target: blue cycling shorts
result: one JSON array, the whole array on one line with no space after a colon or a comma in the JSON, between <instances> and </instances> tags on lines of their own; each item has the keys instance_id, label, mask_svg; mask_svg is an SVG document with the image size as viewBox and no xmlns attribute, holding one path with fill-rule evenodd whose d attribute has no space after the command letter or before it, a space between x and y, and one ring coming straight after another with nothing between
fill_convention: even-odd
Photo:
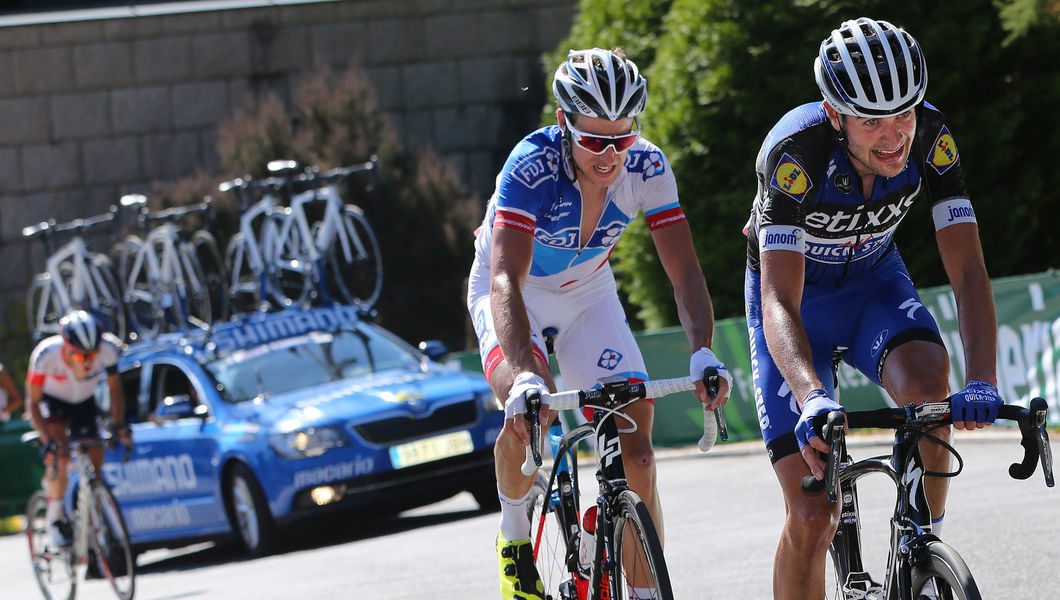
<instances>
[{"instance_id":1,"label":"blue cycling shorts","mask_svg":"<svg viewBox=\"0 0 1060 600\"><path fill-rule=\"evenodd\" d=\"M907 341L922 340L942 344L938 326L930 312L923 306L899 254L893 252L871 269L843 281L838 287L829 283L804 286L801 315L811 348L815 371L831 397L835 397L833 358L839 350L843 360L880 386L884 361L891 350ZM799 451L793 430L800 414L795 397L769 353L762 324L760 274L747 269L745 276L745 298L756 409L767 449L772 463Z\"/></svg>"}]
</instances>

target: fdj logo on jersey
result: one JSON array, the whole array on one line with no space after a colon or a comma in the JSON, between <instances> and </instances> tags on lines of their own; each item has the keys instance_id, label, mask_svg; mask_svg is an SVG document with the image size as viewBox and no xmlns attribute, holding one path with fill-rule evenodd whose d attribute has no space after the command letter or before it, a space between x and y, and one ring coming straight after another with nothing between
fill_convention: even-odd
<instances>
[{"instance_id":1,"label":"fdj logo on jersey","mask_svg":"<svg viewBox=\"0 0 1060 600\"><path fill-rule=\"evenodd\" d=\"M657 150L630 150L626 163L626 171L633 173L641 173L643 181L661 174L665 172L665 164L663 160L661 152Z\"/></svg>"},{"instance_id":2,"label":"fdj logo on jersey","mask_svg":"<svg viewBox=\"0 0 1060 600\"><path fill-rule=\"evenodd\" d=\"M510 175L530 189L535 188L544 181L550 179L557 180L559 169L559 154L554 148L546 147L519 160L510 170Z\"/></svg>"},{"instance_id":3,"label":"fdj logo on jersey","mask_svg":"<svg viewBox=\"0 0 1060 600\"><path fill-rule=\"evenodd\" d=\"M614 370L622 359L623 355L616 351L609 349L605 349L598 360L598 366L608 370Z\"/></svg>"}]
</instances>

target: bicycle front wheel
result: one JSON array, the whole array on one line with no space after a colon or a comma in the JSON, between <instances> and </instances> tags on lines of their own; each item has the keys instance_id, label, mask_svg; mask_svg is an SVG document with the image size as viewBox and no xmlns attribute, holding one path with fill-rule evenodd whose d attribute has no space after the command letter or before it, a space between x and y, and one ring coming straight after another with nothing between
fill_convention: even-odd
<instances>
[{"instance_id":1,"label":"bicycle front wheel","mask_svg":"<svg viewBox=\"0 0 1060 600\"><path fill-rule=\"evenodd\" d=\"M89 545L94 549L94 557L99 562L100 569L112 586L120 600L132 600L135 590L135 578L136 564L123 515L112 493L103 481L96 479L91 484L94 507L90 514L92 538Z\"/></svg>"},{"instance_id":2,"label":"bicycle front wheel","mask_svg":"<svg viewBox=\"0 0 1060 600\"><path fill-rule=\"evenodd\" d=\"M615 548L615 561L618 567L614 573L613 598L649 598L663 600L672 600L673 595L660 540L647 507L637 494L631 490L625 490L619 495L616 506L617 511L613 521L614 529L613 543ZM630 588L637 588L638 596L630 595Z\"/></svg>"},{"instance_id":3,"label":"bicycle front wheel","mask_svg":"<svg viewBox=\"0 0 1060 600\"><path fill-rule=\"evenodd\" d=\"M379 247L374 231L358 206L346 205L341 221L341 227L327 251L326 282L328 292L350 304L356 304L368 308L372 307L377 301L382 288L383 268Z\"/></svg>"},{"instance_id":4,"label":"bicycle front wheel","mask_svg":"<svg viewBox=\"0 0 1060 600\"><path fill-rule=\"evenodd\" d=\"M544 587L545 597L555 600L577 600L576 590L572 589L575 576L571 571L567 560L572 538L577 541L577 537L572 535L561 519L562 511L558 509L559 497L558 490L548 490L548 478L539 470L531 490L527 508L531 526L530 538L539 575ZM578 552L576 547L570 550Z\"/></svg>"},{"instance_id":5,"label":"bicycle front wheel","mask_svg":"<svg viewBox=\"0 0 1060 600\"><path fill-rule=\"evenodd\" d=\"M914 553L915 564L912 569L912 598L919 598L924 594L934 591L938 600L981 600L981 595L967 565L952 547L942 541L932 541L921 547L918 553Z\"/></svg>"},{"instance_id":6,"label":"bicycle front wheel","mask_svg":"<svg viewBox=\"0 0 1060 600\"><path fill-rule=\"evenodd\" d=\"M26 531L34 574L46 600L71 600L75 597L77 586L77 578L74 571L70 552L55 545L48 533L48 522L46 515L48 499L44 492L38 491L28 501L26 516Z\"/></svg>"}]
</instances>

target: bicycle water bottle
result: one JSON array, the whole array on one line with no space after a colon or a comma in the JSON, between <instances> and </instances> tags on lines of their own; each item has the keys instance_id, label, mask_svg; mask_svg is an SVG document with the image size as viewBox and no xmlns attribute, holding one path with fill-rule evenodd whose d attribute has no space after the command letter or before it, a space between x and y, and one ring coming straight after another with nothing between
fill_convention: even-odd
<instances>
[{"instance_id":1,"label":"bicycle water bottle","mask_svg":"<svg viewBox=\"0 0 1060 600\"><path fill-rule=\"evenodd\" d=\"M590 573L595 557L595 532L597 517L597 505L592 505L585 512L583 516L583 526L582 531L579 537L579 565L584 573Z\"/></svg>"}]
</instances>

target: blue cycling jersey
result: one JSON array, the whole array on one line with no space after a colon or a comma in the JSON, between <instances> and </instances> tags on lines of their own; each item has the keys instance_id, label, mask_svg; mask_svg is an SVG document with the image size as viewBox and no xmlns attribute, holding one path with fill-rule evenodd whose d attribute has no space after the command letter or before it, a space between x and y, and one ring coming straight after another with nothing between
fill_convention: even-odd
<instances>
[{"instance_id":1,"label":"blue cycling jersey","mask_svg":"<svg viewBox=\"0 0 1060 600\"><path fill-rule=\"evenodd\" d=\"M962 175L957 147L941 113L926 102L916 108L917 127L906 168L894 178L877 177L869 199L863 196L861 181L843 147L839 144L821 101L800 106L786 114L769 133L762 146L757 162L758 189L747 228L747 266L756 273L759 268L759 252L770 249L798 250L806 256L806 282L839 285L846 278L867 271L894 250L894 231L919 197L925 196L932 208L936 229L958 222L974 222L974 216Z\"/></svg>"}]
</instances>

